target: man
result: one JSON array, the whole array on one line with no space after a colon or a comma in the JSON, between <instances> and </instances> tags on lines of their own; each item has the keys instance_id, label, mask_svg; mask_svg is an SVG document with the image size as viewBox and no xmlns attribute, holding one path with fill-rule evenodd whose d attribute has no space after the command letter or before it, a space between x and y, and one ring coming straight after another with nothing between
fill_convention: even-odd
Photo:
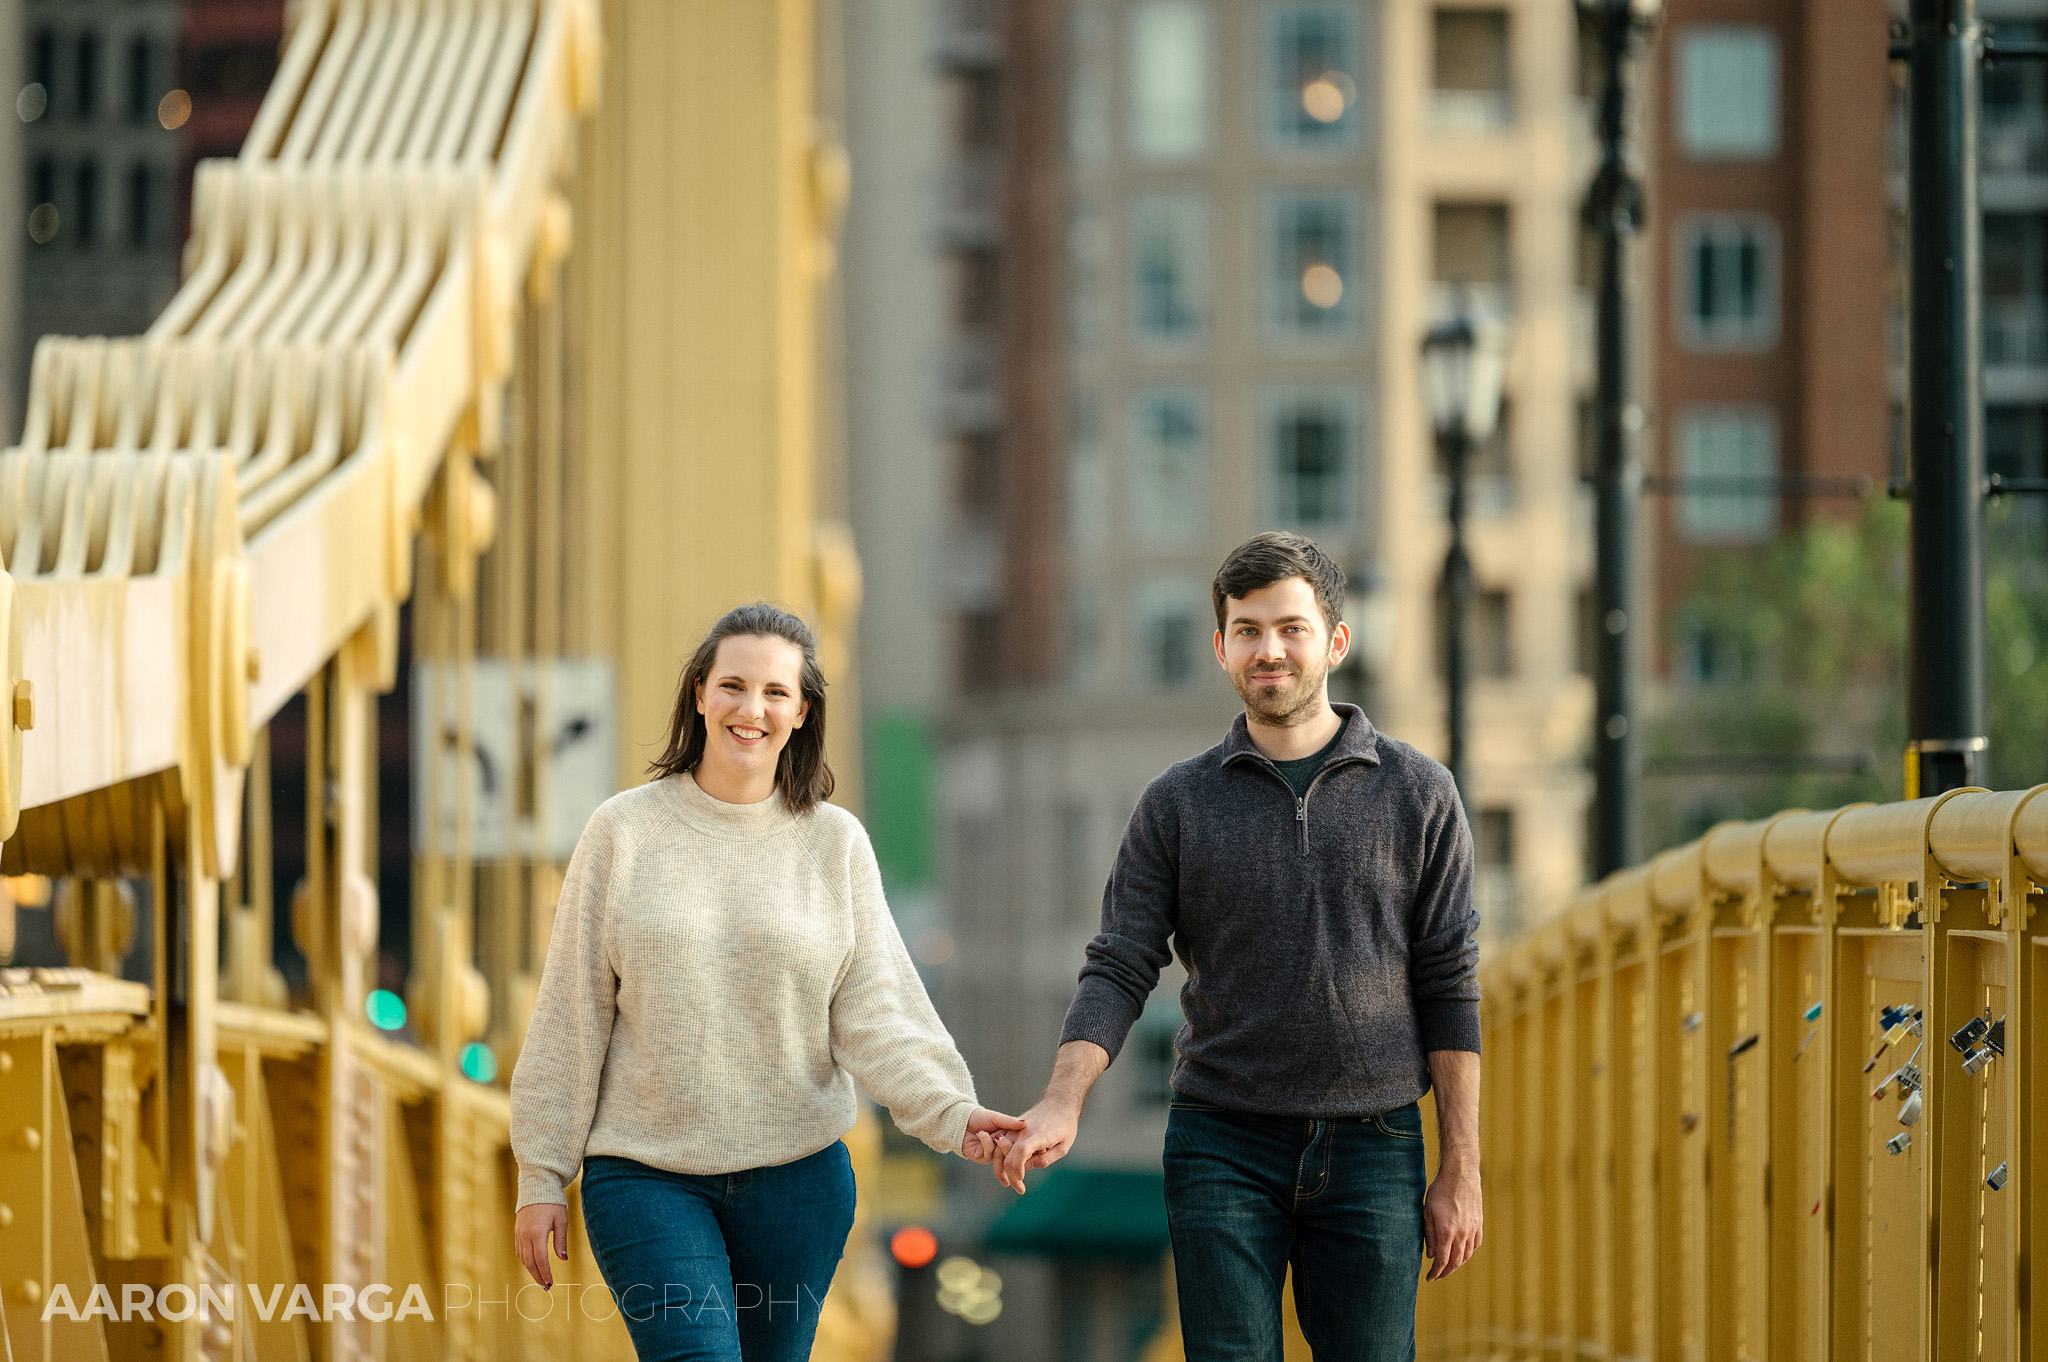
<instances>
[{"instance_id":1,"label":"man","mask_svg":"<svg viewBox=\"0 0 2048 1362\"><path fill-rule=\"evenodd\" d=\"M1047 1089L996 1166L1002 1182L1023 1193L1026 1173L1069 1152L1088 1091L1119 1050L1174 948L1186 969L1164 1158L1165 1190L1188 1362L1280 1362L1282 1285L1291 1264L1298 1318L1318 1362L1377 1362L1414 1357L1414 1307L1425 1242L1436 1280L1461 1266L1481 1242L1478 1106L1480 1038L1469 833L1450 773L1409 746L1377 733L1358 708L1328 702L1327 674L1348 652L1341 571L1309 538L1266 532L1231 551L1214 578L1215 652L1245 705L1222 744L1172 767L1148 786L1126 830ZM1441 1155L1438 1178L1426 1189L1419 1097L1435 1088Z\"/></svg>"}]
</instances>

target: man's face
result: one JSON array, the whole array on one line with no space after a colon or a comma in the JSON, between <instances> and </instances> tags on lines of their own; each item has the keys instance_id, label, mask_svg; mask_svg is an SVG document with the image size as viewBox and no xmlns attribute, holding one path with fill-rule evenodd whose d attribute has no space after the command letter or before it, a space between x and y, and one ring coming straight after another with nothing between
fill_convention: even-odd
<instances>
[{"instance_id":1,"label":"man's face","mask_svg":"<svg viewBox=\"0 0 2048 1362\"><path fill-rule=\"evenodd\" d=\"M1250 714L1267 724L1285 727L1313 718L1325 702L1325 683L1329 669L1342 661L1349 648L1348 626L1339 623L1333 632L1325 622L1310 583L1295 576L1225 601L1225 626L1214 636L1217 656Z\"/></svg>"}]
</instances>

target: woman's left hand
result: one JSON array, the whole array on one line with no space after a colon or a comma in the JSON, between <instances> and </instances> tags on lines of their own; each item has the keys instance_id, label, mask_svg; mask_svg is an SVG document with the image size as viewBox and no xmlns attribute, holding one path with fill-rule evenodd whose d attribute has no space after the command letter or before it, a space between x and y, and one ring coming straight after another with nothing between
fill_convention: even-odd
<instances>
[{"instance_id":1,"label":"woman's left hand","mask_svg":"<svg viewBox=\"0 0 2048 1362\"><path fill-rule=\"evenodd\" d=\"M960 1152L962 1156L976 1163L985 1165L993 1162L999 1151L998 1144L999 1133L1023 1130L1025 1124L1022 1119L983 1108L976 1108L970 1118Z\"/></svg>"}]
</instances>

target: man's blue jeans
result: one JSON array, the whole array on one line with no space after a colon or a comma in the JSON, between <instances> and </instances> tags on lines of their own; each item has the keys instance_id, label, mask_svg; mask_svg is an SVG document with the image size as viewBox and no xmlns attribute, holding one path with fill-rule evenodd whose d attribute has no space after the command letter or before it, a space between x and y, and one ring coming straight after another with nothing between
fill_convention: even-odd
<instances>
[{"instance_id":1,"label":"man's blue jeans","mask_svg":"<svg viewBox=\"0 0 2048 1362\"><path fill-rule=\"evenodd\" d=\"M595 1258L624 1318L640 1362L801 1362L809 1357L820 1313L854 1219L855 1183L846 1145L836 1142L826 1149L788 1164L723 1175L679 1175L615 1156L588 1156L582 1172L583 1218Z\"/></svg>"},{"instance_id":2,"label":"man's blue jeans","mask_svg":"<svg viewBox=\"0 0 2048 1362\"><path fill-rule=\"evenodd\" d=\"M1415 1103L1375 1117L1315 1120L1250 1114L1176 1097L1172 1098L1164 1151L1165 1192L1187 1362L1282 1362L1282 1289L1291 1264L1297 1315L1317 1362L1407 1362L1414 1357L1414 1316L1423 1245L1422 1205L1426 1179L1421 1113Z\"/></svg>"}]
</instances>

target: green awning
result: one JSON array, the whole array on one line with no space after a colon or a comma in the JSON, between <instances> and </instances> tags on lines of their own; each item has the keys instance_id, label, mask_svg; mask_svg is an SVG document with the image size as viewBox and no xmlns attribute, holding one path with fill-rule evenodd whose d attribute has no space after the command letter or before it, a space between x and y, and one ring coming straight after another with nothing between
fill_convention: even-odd
<instances>
[{"instance_id":1,"label":"green awning","mask_svg":"<svg viewBox=\"0 0 2048 1362\"><path fill-rule=\"evenodd\" d=\"M1164 1254L1170 1246L1161 1171L1056 1167L1032 1176L1025 1195L1013 1199L988 1230L987 1249L994 1253L1038 1255L1064 1259L1152 1259Z\"/></svg>"}]
</instances>

